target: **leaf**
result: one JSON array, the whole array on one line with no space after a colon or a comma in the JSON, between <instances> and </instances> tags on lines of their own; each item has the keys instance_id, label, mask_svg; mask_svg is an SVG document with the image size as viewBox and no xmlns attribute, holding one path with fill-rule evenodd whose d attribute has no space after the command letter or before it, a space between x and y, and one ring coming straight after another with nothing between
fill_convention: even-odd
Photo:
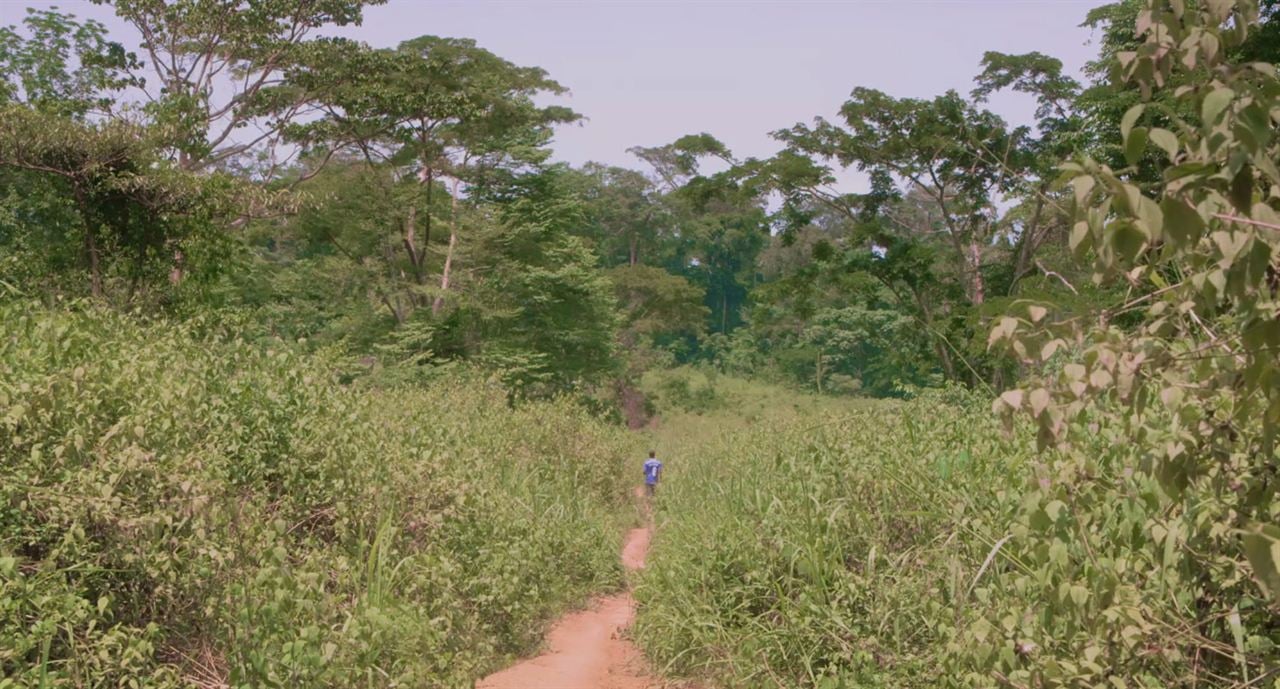
<instances>
[{"instance_id":1,"label":"leaf","mask_svg":"<svg viewBox=\"0 0 1280 689\"><path fill-rule=\"evenodd\" d=\"M1147 237L1133 222L1119 221L1112 224L1111 244L1118 256L1126 261L1132 261L1143 249L1147 242Z\"/></svg>"},{"instance_id":2,"label":"leaf","mask_svg":"<svg viewBox=\"0 0 1280 689\"><path fill-rule=\"evenodd\" d=\"M1073 252L1079 252L1087 248L1083 246L1086 240L1090 238L1090 229L1089 224L1082 220L1075 223L1072 229L1069 239L1069 246Z\"/></svg>"},{"instance_id":3,"label":"leaf","mask_svg":"<svg viewBox=\"0 0 1280 689\"><path fill-rule=\"evenodd\" d=\"M1214 22L1220 23L1225 21L1230 15L1235 4L1235 0L1207 0L1207 6Z\"/></svg>"},{"instance_id":4,"label":"leaf","mask_svg":"<svg viewBox=\"0 0 1280 689\"><path fill-rule=\"evenodd\" d=\"M1037 388L1030 393L1029 398L1030 407L1032 415L1038 417L1048 407L1050 400L1049 392L1043 388Z\"/></svg>"},{"instance_id":5,"label":"leaf","mask_svg":"<svg viewBox=\"0 0 1280 689\"><path fill-rule=\"evenodd\" d=\"M1091 176L1085 175L1081 175L1072 179L1072 184L1076 201L1079 204L1084 204L1089 194L1096 185L1096 180Z\"/></svg>"},{"instance_id":6,"label":"leaf","mask_svg":"<svg viewBox=\"0 0 1280 689\"><path fill-rule=\"evenodd\" d=\"M1043 319L1047 315L1048 311L1045 307L1038 305L1030 305L1028 308L1029 315L1031 319L1032 323L1037 323Z\"/></svg>"},{"instance_id":7,"label":"leaf","mask_svg":"<svg viewBox=\"0 0 1280 689\"><path fill-rule=\"evenodd\" d=\"M1209 93L1205 98L1202 104L1202 121L1206 127L1211 127L1216 124L1219 117L1235 97L1235 92L1228 88L1221 87Z\"/></svg>"},{"instance_id":8,"label":"leaf","mask_svg":"<svg viewBox=\"0 0 1280 689\"><path fill-rule=\"evenodd\" d=\"M1205 223L1197 211L1187 204L1175 198L1167 197L1161 201L1161 207L1164 217L1164 227L1166 235L1178 243L1184 245L1193 244L1198 240L1205 228Z\"/></svg>"},{"instance_id":9,"label":"leaf","mask_svg":"<svg viewBox=\"0 0 1280 689\"><path fill-rule=\"evenodd\" d=\"M1171 162L1175 160L1179 151L1179 142L1177 136L1172 132L1166 129L1160 128L1152 128L1148 135L1150 140L1166 152Z\"/></svg>"},{"instance_id":10,"label":"leaf","mask_svg":"<svg viewBox=\"0 0 1280 689\"><path fill-rule=\"evenodd\" d=\"M1137 121L1145 111L1145 104L1139 104L1133 106L1126 111L1121 120L1120 127L1121 137L1122 141L1127 141L1132 130Z\"/></svg>"},{"instance_id":11,"label":"leaf","mask_svg":"<svg viewBox=\"0 0 1280 689\"><path fill-rule=\"evenodd\" d=\"M1252 205L1253 189L1253 173L1251 165L1245 164L1241 168L1232 181L1229 195L1232 203L1239 211L1246 213L1250 211Z\"/></svg>"},{"instance_id":12,"label":"leaf","mask_svg":"<svg viewBox=\"0 0 1280 689\"><path fill-rule=\"evenodd\" d=\"M1242 533L1243 546L1248 560L1254 572L1255 577L1265 593L1273 599L1280 595L1280 527L1273 525L1253 524L1251 528Z\"/></svg>"},{"instance_id":13,"label":"leaf","mask_svg":"<svg viewBox=\"0 0 1280 689\"><path fill-rule=\"evenodd\" d=\"M1024 396L1023 390L1018 389L1009 390L1001 394L1000 399L1011 408L1016 410L1021 408Z\"/></svg>"},{"instance_id":14,"label":"leaf","mask_svg":"<svg viewBox=\"0 0 1280 689\"><path fill-rule=\"evenodd\" d=\"M1088 600L1091 592L1085 587L1081 585L1072 585L1069 590L1069 594L1070 598L1077 607L1083 607Z\"/></svg>"},{"instance_id":15,"label":"leaf","mask_svg":"<svg viewBox=\"0 0 1280 689\"><path fill-rule=\"evenodd\" d=\"M1126 161L1131 165L1135 164L1140 161L1146 148L1147 142L1148 130L1144 127L1135 127L1124 139L1125 148L1124 149Z\"/></svg>"}]
</instances>

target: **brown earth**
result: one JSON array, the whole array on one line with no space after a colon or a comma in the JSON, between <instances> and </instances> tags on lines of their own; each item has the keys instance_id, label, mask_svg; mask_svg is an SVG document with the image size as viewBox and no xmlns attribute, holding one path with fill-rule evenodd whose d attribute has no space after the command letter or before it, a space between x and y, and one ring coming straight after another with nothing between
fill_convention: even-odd
<instances>
[{"instance_id":1,"label":"brown earth","mask_svg":"<svg viewBox=\"0 0 1280 689\"><path fill-rule=\"evenodd\" d=\"M554 624L547 636L546 650L543 654L485 678L476 685L478 689L654 689L664 685L647 674L644 660L639 651L623 634L634 617L635 602L629 592L595 599L586 609L568 614ZM650 538L649 528L637 528L628 533L621 555L624 566L632 570L643 567Z\"/></svg>"}]
</instances>

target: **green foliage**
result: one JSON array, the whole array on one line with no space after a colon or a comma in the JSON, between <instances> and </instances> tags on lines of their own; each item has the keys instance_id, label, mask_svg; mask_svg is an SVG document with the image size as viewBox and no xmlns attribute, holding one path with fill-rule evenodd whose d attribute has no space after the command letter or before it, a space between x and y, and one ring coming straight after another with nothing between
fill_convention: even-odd
<instances>
[{"instance_id":1,"label":"green foliage","mask_svg":"<svg viewBox=\"0 0 1280 689\"><path fill-rule=\"evenodd\" d=\"M50 312L20 301L0 305L0 624L0 683L7 687L93 686L458 686L535 645L546 618L590 592L620 585L614 510L626 500L622 458L632 449L630 442L565 399L509 409L503 389L465 375L418 388L354 390L331 382L337 361L243 343L214 321L149 325L98 310Z\"/></svg>"},{"instance_id":2,"label":"green foliage","mask_svg":"<svg viewBox=\"0 0 1280 689\"><path fill-rule=\"evenodd\" d=\"M275 150L287 128L303 113L321 101L321 92L288 80L287 68L305 56L315 61L317 53L332 53L333 42L309 37L316 29L359 25L365 5L381 4L384 0L272 0L260 2L209 0L92 0L98 4L107 4L142 37L140 49L150 58L145 64L127 64L127 73L134 83L145 83L144 66L156 80L141 93L147 118L167 133L166 149L183 169L214 169L248 163L249 175L268 179L278 172ZM259 169L255 156L265 153L266 163Z\"/></svg>"},{"instance_id":3,"label":"green foliage","mask_svg":"<svg viewBox=\"0 0 1280 689\"><path fill-rule=\"evenodd\" d=\"M624 327L623 340L633 345L643 338L652 340L670 336L697 335L703 331L710 310L702 305L703 293L686 279L652 266L637 265L616 267L605 273L613 284L615 295L623 312Z\"/></svg>"},{"instance_id":4,"label":"green foliage","mask_svg":"<svg viewBox=\"0 0 1280 689\"><path fill-rule=\"evenodd\" d=\"M657 514L658 535L636 593L640 605L635 636L657 664L684 674L709 676L729 686L900 687L964 686L947 657L965 652L947 645L957 622L986 596L992 573L1012 569L1006 561L983 564L1000 536L996 530L998 507L1019 503L1008 477L1026 471L1030 461L1029 442L1005 442L982 405L955 406L931 394L907 404L881 402L786 416L785 398L760 390L770 401L762 418L719 435L704 427L659 441L670 459Z\"/></svg>"},{"instance_id":5,"label":"green foliage","mask_svg":"<svg viewBox=\"0 0 1280 689\"><path fill-rule=\"evenodd\" d=\"M580 205L564 192L560 175L553 171L526 179L511 198L504 199L498 225L488 230L479 240L477 261L485 277L476 297L483 310L479 317L479 327L485 338L484 351L523 353L509 368L519 372L509 378L516 386L538 394L568 391L572 386L598 382L616 368L615 348L618 316L610 282L596 267L597 259L582 239L569 232L580 217Z\"/></svg>"},{"instance_id":6,"label":"green foliage","mask_svg":"<svg viewBox=\"0 0 1280 689\"><path fill-rule=\"evenodd\" d=\"M39 10L28 8L22 29L12 26L0 28L0 104L10 101L24 103L46 114L77 118L110 112L114 103L112 93L140 83L127 75L127 70L138 68L137 58L120 44L109 40L103 24L91 20L82 22L53 10Z\"/></svg>"},{"instance_id":7,"label":"green foliage","mask_svg":"<svg viewBox=\"0 0 1280 689\"><path fill-rule=\"evenodd\" d=\"M724 407L727 402L717 389L717 376L714 371L684 367L652 372L645 376L642 382L644 390L658 412L676 414L685 412L700 414Z\"/></svg>"},{"instance_id":8,"label":"green foliage","mask_svg":"<svg viewBox=\"0 0 1280 689\"><path fill-rule=\"evenodd\" d=\"M0 217L0 242L21 252L12 268L26 271L50 293L69 288L69 275L58 275L52 268L74 265L83 286L71 294L111 298L121 302L133 299L141 291L163 286L181 251L215 253L222 237L214 228L250 205L281 205L286 200L224 174L198 175L177 168L157 157L155 132L119 119L93 125L18 105L0 107L0 173L13 182L16 193L7 194L5 214ZM196 273L215 274L218 268L217 260L198 262Z\"/></svg>"}]
</instances>

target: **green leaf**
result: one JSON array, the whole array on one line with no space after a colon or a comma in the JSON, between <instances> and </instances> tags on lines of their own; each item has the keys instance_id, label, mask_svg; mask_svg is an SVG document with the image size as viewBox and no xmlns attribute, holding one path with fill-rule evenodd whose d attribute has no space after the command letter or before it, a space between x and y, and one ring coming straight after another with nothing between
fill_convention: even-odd
<instances>
[{"instance_id":1,"label":"green leaf","mask_svg":"<svg viewBox=\"0 0 1280 689\"><path fill-rule=\"evenodd\" d=\"M1255 576L1265 593L1273 599L1280 594L1280 527L1268 524L1255 524L1241 535L1244 549Z\"/></svg>"},{"instance_id":2,"label":"green leaf","mask_svg":"<svg viewBox=\"0 0 1280 689\"><path fill-rule=\"evenodd\" d=\"M1229 196L1233 205L1241 212L1248 213L1252 206L1253 188L1254 184L1253 175L1253 169L1251 165L1245 164L1239 171L1232 180Z\"/></svg>"},{"instance_id":3,"label":"green leaf","mask_svg":"<svg viewBox=\"0 0 1280 689\"><path fill-rule=\"evenodd\" d=\"M1179 142L1177 136L1172 132L1166 129L1160 128L1152 128L1149 133L1150 140L1166 152L1171 162L1175 160L1179 151Z\"/></svg>"},{"instance_id":4,"label":"green leaf","mask_svg":"<svg viewBox=\"0 0 1280 689\"><path fill-rule=\"evenodd\" d=\"M1078 254L1088 248L1087 242L1091 236L1089 224L1084 220L1074 223L1069 239L1069 245L1072 251Z\"/></svg>"},{"instance_id":5,"label":"green leaf","mask_svg":"<svg viewBox=\"0 0 1280 689\"><path fill-rule=\"evenodd\" d=\"M1122 220L1112 223L1111 230L1110 244L1118 257L1126 261L1132 261L1143 249L1147 242L1146 235L1131 222Z\"/></svg>"},{"instance_id":6,"label":"green leaf","mask_svg":"<svg viewBox=\"0 0 1280 689\"><path fill-rule=\"evenodd\" d=\"M1079 585L1072 585L1069 590L1069 594L1070 598L1076 607L1083 607L1090 597L1090 592L1086 587Z\"/></svg>"},{"instance_id":7,"label":"green leaf","mask_svg":"<svg viewBox=\"0 0 1280 689\"><path fill-rule=\"evenodd\" d=\"M1135 164L1141 160L1142 156L1145 151L1147 143L1148 130L1144 127L1136 127L1124 138L1125 146L1125 159L1131 165Z\"/></svg>"},{"instance_id":8,"label":"green leaf","mask_svg":"<svg viewBox=\"0 0 1280 689\"><path fill-rule=\"evenodd\" d=\"M1206 127L1211 127L1216 124L1219 117L1235 97L1235 92L1228 88L1218 88L1207 95L1202 104L1202 120Z\"/></svg>"},{"instance_id":9,"label":"green leaf","mask_svg":"<svg viewBox=\"0 0 1280 689\"><path fill-rule=\"evenodd\" d=\"M1130 133L1137 121L1145 111L1145 104L1138 104L1129 108L1123 116L1120 125L1121 137L1122 141L1128 141Z\"/></svg>"},{"instance_id":10,"label":"green leaf","mask_svg":"<svg viewBox=\"0 0 1280 689\"><path fill-rule=\"evenodd\" d=\"M1164 229L1167 236L1179 245L1186 245L1193 244L1198 240L1205 228L1205 223L1197 211L1187 204L1178 199L1171 197L1165 197L1160 204L1164 217Z\"/></svg>"}]
</instances>

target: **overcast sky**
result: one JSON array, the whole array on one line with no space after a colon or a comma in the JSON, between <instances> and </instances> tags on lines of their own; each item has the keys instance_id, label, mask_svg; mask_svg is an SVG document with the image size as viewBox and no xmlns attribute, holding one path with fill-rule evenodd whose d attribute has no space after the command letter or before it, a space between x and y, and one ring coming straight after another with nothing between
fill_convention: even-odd
<instances>
[{"instance_id":1,"label":"overcast sky","mask_svg":"<svg viewBox=\"0 0 1280 689\"><path fill-rule=\"evenodd\" d=\"M556 158L576 164L592 160L637 167L627 147L665 144L684 134L706 131L722 139L738 156L763 156L777 149L767 133L819 115L832 117L855 86L875 87L896 96L928 97L950 89L969 91L984 50L1018 53L1036 50L1062 59L1069 70L1076 71L1094 54L1091 32L1079 26L1088 10L1105 0L874 0L763 2L695 1L627 2L391 0L387 5L367 9L364 24L340 33L382 48L422 34L474 38L478 44L517 64L541 66L572 92L563 102L589 118L585 123L561 128L555 142ZM83 1L0 0L0 24L19 22L26 6L55 6L83 17L101 19L120 40L132 44L137 38L106 8ZM1029 123L1034 106L1028 97L998 96L989 107L1015 123Z\"/></svg>"}]
</instances>

